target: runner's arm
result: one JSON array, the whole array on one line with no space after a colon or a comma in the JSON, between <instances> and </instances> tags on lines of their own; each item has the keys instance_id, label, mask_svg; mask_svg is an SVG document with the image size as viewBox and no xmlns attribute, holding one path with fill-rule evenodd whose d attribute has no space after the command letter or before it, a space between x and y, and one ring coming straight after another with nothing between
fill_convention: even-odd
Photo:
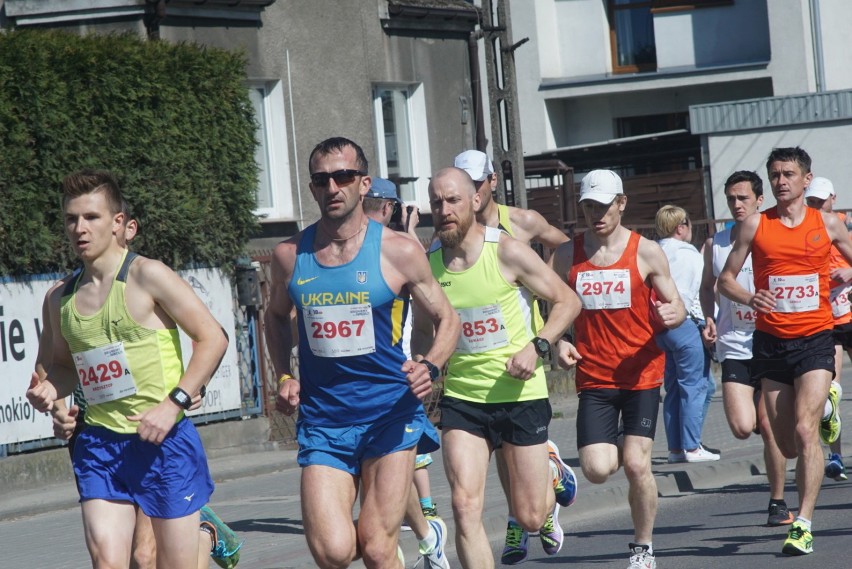
<instances>
[{"instance_id":1,"label":"runner's arm","mask_svg":"<svg viewBox=\"0 0 852 569\"><path fill-rule=\"evenodd\" d=\"M641 269L643 264L647 269L647 276L657 296L654 309L661 323L667 328L672 329L681 325L685 319L687 314L683 301L671 276L668 261L664 253L658 244L642 237L639 244L638 253L638 261Z\"/></svg>"},{"instance_id":2,"label":"runner's arm","mask_svg":"<svg viewBox=\"0 0 852 569\"><path fill-rule=\"evenodd\" d=\"M187 282L160 261L145 258L141 258L131 266L129 279L136 283L141 290L147 292L155 304L165 311L193 342L193 352L177 386L191 397L199 391L202 385L206 384L215 372L228 346L228 340L220 325ZM167 395L162 402L135 415L128 416L129 420L137 422L137 432L143 441L159 445L170 432L183 409Z\"/></svg>"},{"instance_id":3,"label":"runner's arm","mask_svg":"<svg viewBox=\"0 0 852 569\"><path fill-rule=\"evenodd\" d=\"M704 248L704 266L699 294L702 310L706 319L715 319L716 287L716 278L713 274L713 261L712 238L707 238Z\"/></svg>"},{"instance_id":4,"label":"runner's arm","mask_svg":"<svg viewBox=\"0 0 852 569\"><path fill-rule=\"evenodd\" d=\"M27 393L27 398L34 407L40 411L52 411L56 401L61 400L72 392L78 381L78 376L67 343L62 335L59 326L52 324L59 321L59 313L61 297L61 288L58 283L48 291L43 302L43 326L40 338L40 345L35 367Z\"/></svg>"},{"instance_id":5,"label":"runner's arm","mask_svg":"<svg viewBox=\"0 0 852 569\"><path fill-rule=\"evenodd\" d=\"M702 334L703 339L709 343L715 342L717 333L716 328L715 316L716 292L716 279L713 273L713 257L712 238L708 238L705 243L703 250L704 264L699 292L699 297L706 324Z\"/></svg>"},{"instance_id":6,"label":"runner's arm","mask_svg":"<svg viewBox=\"0 0 852 569\"><path fill-rule=\"evenodd\" d=\"M529 237L529 241L539 243L550 249L555 249L562 243L569 241L569 238L555 226L549 224L545 218L538 212L534 210L516 208L512 210L511 220L513 224L518 226L526 232Z\"/></svg>"},{"instance_id":7,"label":"runner's arm","mask_svg":"<svg viewBox=\"0 0 852 569\"><path fill-rule=\"evenodd\" d=\"M414 325L411 349L413 357L419 356L442 368L455 350L460 332L460 320L440 286L433 276L426 256L423 255L418 244L409 239L405 239L404 246L395 248L394 265L402 274L412 298ZM430 322L434 331L431 344L427 341L428 334L424 333Z\"/></svg>"},{"instance_id":8,"label":"runner's arm","mask_svg":"<svg viewBox=\"0 0 852 569\"><path fill-rule=\"evenodd\" d=\"M850 234L846 226L836 215L823 213L823 218L825 222L826 229L833 244L843 256L848 263L852 264L852 239L850 239ZM839 280L846 282L847 279L840 278Z\"/></svg>"},{"instance_id":9,"label":"runner's arm","mask_svg":"<svg viewBox=\"0 0 852 569\"><path fill-rule=\"evenodd\" d=\"M294 306L287 289L294 270L297 241L293 238L278 245L274 250L271 266L271 293L265 316L265 334L276 377L278 381L278 394L276 400L276 409L287 415L293 414L300 403L300 382L293 378L290 359L294 341L293 331L294 313Z\"/></svg>"},{"instance_id":10,"label":"runner's arm","mask_svg":"<svg viewBox=\"0 0 852 569\"><path fill-rule=\"evenodd\" d=\"M751 251L751 247L760 219L761 215L752 215L740 223L738 237L734 243L730 253L717 281L717 286L719 293L740 304L748 305L762 312L769 312L774 306L774 300L768 291L759 291L754 295L737 282L736 278L743 266L747 257Z\"/></svg>"},{"instance_id":11,"label":"runner's arm","mask_svg":"<svg viewBox=\"0 0 852 569\"><path fill-rule=\"evenodd\" d=\"M523 243L505 235L500 240L498 253L501 269L509 282L517 282L538 297L548 302L551 308L546 322L536 335L555 344L580 313L581 305L579 298L573 290L552 270L542 261L538 254Z\"/></svg>"}]
</instances>

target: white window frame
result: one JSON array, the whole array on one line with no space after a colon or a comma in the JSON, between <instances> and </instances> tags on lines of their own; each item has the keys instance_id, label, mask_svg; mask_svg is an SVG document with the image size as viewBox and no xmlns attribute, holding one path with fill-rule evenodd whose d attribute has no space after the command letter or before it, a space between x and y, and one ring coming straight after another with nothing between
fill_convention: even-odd
<instances>
[{"instance_id":1,"label":"white window frame","mask_svg":"<svg viewBox=\"0 0 852 569\"><path fill-rule=\"evenodd\" d=\"M428 127L425 99L425 90L422 84L377 83L373 85L373 94L374 124L376 139L377 172L380 177L388 177L387 154L380 91L389 89L406 92L409 138L408 142L411 153L413 175L418 178L414 183L414 199L403 197L407 204L417 205L421 210L429 211L428 186L431 173L431 160L429 148Z\"/></svg>"},{"instance_id":2,"label":"white window frame","mask_svg":"<svg viewBox=\"0 0 852 569\"><path fill-rule=\"evenodd\" d=\"M259 124L258 138L267 154L268 171L261 170L257 175L266 177L270 188L271 205L264 207L257 207L253 212L264 221L295 220L291 182L285 110L282 81L278 80L267 81L253 80L248 83L248 88L262 92L261 110L264 116L256 118Z\"/></svg>"}]
</instances>

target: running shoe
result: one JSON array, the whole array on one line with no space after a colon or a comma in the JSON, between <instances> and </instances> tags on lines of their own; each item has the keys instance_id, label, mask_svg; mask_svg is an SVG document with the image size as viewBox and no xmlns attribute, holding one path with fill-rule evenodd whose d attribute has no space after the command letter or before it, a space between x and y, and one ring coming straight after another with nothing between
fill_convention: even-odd
<instances>
[{"instance_id":1,"label":"running shoe","mask_svg":"<svg viewBox=\"0 0 852 569\"><path fill-rule=\"evenodd\" d=\"M782 553L793 556L809 554L813 552L813 539L811 531L805 528L805 526L799 522L794 521L790 528L782 549Z\"/></svg>"},{"instance_id":2,"label":"running shoe","mask_svg":"<svg viewBox=\"0 0 852 569\"><path fill-rule=\"evenodd\" d=\"M574 472L571 467L563 462L560 456L559 449L553 441L548 440L547 442L550 462L555 466L555 471L553 481L553 485L557 503L563 507L567 507L574 503L577 493L577 480Z\"/></svg>"},{"instance_id":3,"label":"running shoe","mask_svg":"<svg viewBox=\"0 0 852 569\"><path fill-rule=\"evenodd\" d=\"M522 562L527 558L528 552L528 543L529 535L522 527L513 521L509 521L506 532L505 545L501 557L501 563L505 565L514 565Z\"/></svg>"},{"instance_id":4,"label":"running shoe","mask_svg":"<svg viewBox=\"0 0 852 569\"><path fill-rule=\"evenodd\" d=\"M830 453L828 463L825 468L825 473L826 477L834 479L836 481L846 481L848 478L845 467L839 454Z\"/></svg>"},{"instance_id":5,"label":"running shoe","mask_svg":"<svg viewBox=\"0 0 852 569\"><path fill-rule=\"evenodd\" d=\"M546 554L550 556L556 555L560 550L563 544L564 534L562 529L559 523L558 516L560 505L555 502L553 511L548 515L543 526L540 529L539 536L542 546Z\"/></svg>"},{"instance_id":6,"label":"running shoe","mask_svg":"<svg viewBox=\"0 0 852 569\"><path fill-rule=\"evenodd\" d=\"M842 393L842 389L837 382L832 381L829 392L828 400L831 405L831 412L828 417L821 420L819 432L821 440L824 444L829 445L836 441L840 435L841 429L841 419L839 411L839 403Z\"/></svg>"},{"instance_id":7,"label":"running shoe","mask_svg":"<svg viewBox=\"0 0 852 569\"><path fill-rule=\"evenodd\" d=\"M648 546L632 543L629 544L631 552L628 569L656 569L656 563L654 555L649 552Z\"/></svg>"},{"instance_id":8,"label":"running shoe","mask_svg":"<svg viewBox=\"0 0 852 569\"><path fill-rule=\"evenodd\" d=\"M419 549L423 562L423 569L450 569L450 565L445 553L445 548L447 540L447 529L445 524L441 518L436 518L428 521L429 525L435 532L437 536L437 543L431 550L427 550L421 545Z\"/></svg>"},{"instance_id":9,"label":"running shoe","mask_svg":"<svg viewBox=\"0 0 852 569\"><path fill-rule=\"evenodd\" d=\"M767 526L778 526L789 525L795 520L793 515L785 504L770 503L768 510Z\"/></svg>"},{"instance_id":10,"label":"running shoe","mask_svg":"<svg viewBox=\"0 0 852 569\"><path fill-rule=\"evenodd\" d=\"M437 511L436 505L432 504L434 505L430 507L421 507L423 515L427 520L438 519L439 517Z\"/></svg>"},{"instance_id":11,"label":"running shoe","mask_svg":"<svg viewBox=\"0 0 852 569\"><path fill-rule=\"evenodd\" d=\"M239 551L243 544L229 527L207 506L203 506L200 511L201 520L200 524L202 529L210 533L213 545L210 554L215 563L224 569L231 569L238 564L240 557Z\"/></svg>"}]
</instances>

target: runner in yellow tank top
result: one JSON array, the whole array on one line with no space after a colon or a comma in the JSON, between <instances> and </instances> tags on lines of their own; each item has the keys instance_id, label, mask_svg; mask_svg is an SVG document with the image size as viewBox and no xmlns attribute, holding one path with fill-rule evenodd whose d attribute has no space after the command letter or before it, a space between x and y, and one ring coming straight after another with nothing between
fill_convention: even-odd
<instances>
[{"instance_id":1,"label":"runner in yellow tank top","mask_svg":"<svg viewBox=\"0 0 852 569\"><path fill-rule=\"evenodd\" d=\"M551 412L546 392L542 387L541 360L549 354L549 342L556 340L579 312L579 300L529 247L495 229L474 223L474 212L479 200L470 177L458 168L448 168L435 174L430 184L430 204L440 246L430 254L431 269L462 320L462 334L449 363L441 406L442 444L455 514L457 547L462 567L480 566L491 557L490 545L483 538L481 497L492 450L502 447L512 476L509 500L520 529L541 530L552 555L559 551L563 537L558 522L557 485L576 487L576 480L564 464L548 463L547 430ZM549 320L534 337L528 299L524 302L520 286L553 304ZM427 348L431 330L423 328L415 315L415 332L412 339L413 354ZM548 480L556 469L556 479Z\"/></svg>"},{"instance_id":2,"label":"runner in yellow tank top","mask_svg":"<svg viewBox=\"0 0 852 569\"><path fill-rule=\"evenodd\" d=\"M106 172L86 170L70 175L63 181L63 212L68 240L84 267L73 296L64 295L61 288L54 289L46 300L52 322L60 322L63 304L84 320L97 321L109 329L101 336L94 325L53 326L50 358L44 363L48 375L42 382L34 372L26 397L35 408L48 412L56 399L67 396L82 377L89 386L89 414L96 419L79 437L74 454L74 469L77 476L87 540L92 559L109 566L127 565L138 506L151 516L155 534L171 538L157 543L158 562L170 567L195 567L198 561L199 509L206 503L213 489L200 439L192 424L181 415L191 404L191 397L211 378L228 343L217 322L187 284L162 263L139 257L126 268L126 295L124 304L103 323L103 315L115 307L114 282L124 263L126 251L118 242L117 235L124 230L121 194L114 176ZM135 352L134 341L147 334L155 338L166 355L163 375L153 373ZM195 341L195 349L185 372L181 373L170 331L178 325ZM152 474L168 481L152 486L142 481ZM121 419L111 414L117 407L132 414ZM120 335L113 332L127 323L120 319L133 321ZM126 433L130 424L136 424L135 433ZM105 413L94 409L105 404ZM142 350L150 354L151 345Z\"/></svg>"},{"instance_id":3,"label":"runner in yellow tank top","mask_svg":"<svg viewBox=\"0 0 852 569\"><path fill-rule=\"evenodd\" d=\"M496 227L505 231L511 236L525 243L540 243L545 249L545 259L551 254L547 249L554 250L561 244L569 240L561 230L549 224L541 214L534 210L527 210L496 203L493 194L497 187L498 175L494 170L492 162L485 153L478 150L466 150L455 157L454 165L466 171L472 179L481 203L476 210L476 221L487 227ZM507 545L501 560L507 564L517 563L526 556L526 544L528 537L525 533L518 536L512 535L513 530L511 523L507 528L506 543L517 542L517 547ZM498 448L496 455L497 470L507 502L510 504L507 472L502 453ZM534 330L540 329L544 323L537 301L533 304L534 316ZM514 515L510 508L509 514L510 520Z\"/></svg>"}]
</instances>

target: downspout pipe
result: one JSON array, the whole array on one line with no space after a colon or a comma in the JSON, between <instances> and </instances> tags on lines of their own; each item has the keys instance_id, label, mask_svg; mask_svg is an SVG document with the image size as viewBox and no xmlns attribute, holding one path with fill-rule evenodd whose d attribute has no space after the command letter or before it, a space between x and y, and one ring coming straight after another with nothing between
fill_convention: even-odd
<instances>
[{"instance_id":1,"label":"downspout pipe","mask_svg":"<svg viewBox=\"0 0 852 569\"><path fill-rule=\"evenodd\" d=\"M484 34L481 30L475 30L470 32L468 40L468 47L469 63L471 78L470 78L473 103L475 126L476 124L475 145L476 149L485 152L488 144L488 140L485 134L483 112L481 81L481 75L479 59L478 41L482 38Z\"/></svg>"},{"instance_id":2,"label":"downspout pipe","mask_svg":"<svg viewBox=\"0 0 852 569\"><path fill-rule=\"evenodd\" d=\"M825 81L824 58L821 34L821 25L819 0L809 0L809 5L813 54L814 58L815 74L816 92L821 92L825 91Z\"/></svg>"}]
</instances>

